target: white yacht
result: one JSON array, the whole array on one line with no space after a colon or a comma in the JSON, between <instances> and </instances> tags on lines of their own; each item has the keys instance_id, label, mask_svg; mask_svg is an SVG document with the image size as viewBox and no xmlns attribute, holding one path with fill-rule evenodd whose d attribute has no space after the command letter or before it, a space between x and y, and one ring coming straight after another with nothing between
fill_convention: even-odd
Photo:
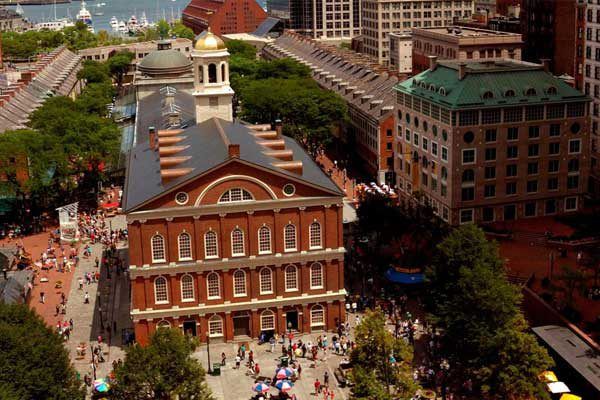
<instances>
[{"instance_id":1,"label":"white yacht","mask_svg":"<svg viewBox=\"0 0 600 400\"><path fill-rule=\"evenodd\" d=\"M85 23L86 25L91 26L92 24L92 17L91 13L87 10L85 1L81 0L81 8L76 17L77 21L81 21Z\"/></svg>"},{"instance_id":2,"label":"white yacht","mask_svg":"<svg viewBox=\"0 0 600 400\"><path fill-rule=\"evenodd\" d=\"M117 30L121 33L127 33L128 30L127 27L126 23L123 21L119 21Z\"/></svg>"},{"instance_id":3,"label":"white yacht","mask_svg":"<svg viewBox=\"0 0 600 400\"><path fill-rule=\"evenodd\" d=\"M139 26L143 28L147 28L149 25L149 23L145 12L143 12L139 22Z\"/></svg>"},{"instance_id":4,"label":"white yacht","mask_svg":"<svg viewBox=\"0 0 600 400\"><path fill-rule=\"evenodd\" d=\"M41 22L34 25L34 29L40 31L38 30L43 30L60 31L65 28L69 27L73 27L75 24L70 20L66 18L58 19L53 21Z\"/></svg>"},{"instance_id":5,"label":"white yacht","mask_svg":"<svg viewBox=\"0 0 600 400\"><path fill-rule=\"evenodd\" d=\"M119 23L118 19L114 16L110 19L110 23L109 21L111 27L114 31L118 30L119 24Z\"/></svg>"}]
</instances>

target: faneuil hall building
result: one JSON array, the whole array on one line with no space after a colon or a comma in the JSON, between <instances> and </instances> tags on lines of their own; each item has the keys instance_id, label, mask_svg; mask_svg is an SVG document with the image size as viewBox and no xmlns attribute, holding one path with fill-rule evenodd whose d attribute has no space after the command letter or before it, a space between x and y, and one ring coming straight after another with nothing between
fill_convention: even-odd
<instances>
[{"instance_id":1,"label":"faneuil hall building","mask_svg":"<svg viewBox=\"0 0 600 400\"><path fill-rule=\"evenodd\" d=\"M124 204L130 241L131 312L137 341L144 344L155 330L162 327L176 327L203 340L231 340L295 330L306 333L333 329L345 319L344 254L342 235L342 193L295 141L281 134L281 125L246 125L232 119L233 91L229 85L229 54L223 42L209 31L199 35L190 60L174 50L157 51L143 66L145 87L157 87L156 92L139 99L135 144L128 157ZM186 110L191 110L190 118L185 119ZM189 88L183 87L181 82L189 82Z\"/></svg>"}]
</instances>

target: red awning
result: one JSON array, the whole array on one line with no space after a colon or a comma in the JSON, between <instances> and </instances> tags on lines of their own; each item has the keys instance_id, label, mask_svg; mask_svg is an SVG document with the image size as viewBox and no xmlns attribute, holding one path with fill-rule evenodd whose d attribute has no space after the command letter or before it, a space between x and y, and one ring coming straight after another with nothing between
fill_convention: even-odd
<instances>
[{"instance_id":1,"label":"red awning","mask_svg":"<svg viewBox=\"0 0 600 400\"><path fill-rule=\"evenodd\" d=\"M109 209L114 208L118 208L119 206L119 202L112 202L110 203L106 203L102 205L102 208Z\"/></svg>"}]
</instances>

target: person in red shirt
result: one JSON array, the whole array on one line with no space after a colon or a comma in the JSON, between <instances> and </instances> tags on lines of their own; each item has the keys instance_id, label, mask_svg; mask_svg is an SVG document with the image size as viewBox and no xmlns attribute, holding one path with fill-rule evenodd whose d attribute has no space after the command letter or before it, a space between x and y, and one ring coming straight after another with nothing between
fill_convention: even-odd
<instances>
[{"instance_id":1,"label":"person in red shirt","mask_svg":"<svg viewBox=\"0 0 600 400\"><path fill-rule=\"evenodd\" d=\"M318 378L317 378L314 383L315 392L315 396L317 396L321 391L321 384Z\"/></svg>"}]
</instances>

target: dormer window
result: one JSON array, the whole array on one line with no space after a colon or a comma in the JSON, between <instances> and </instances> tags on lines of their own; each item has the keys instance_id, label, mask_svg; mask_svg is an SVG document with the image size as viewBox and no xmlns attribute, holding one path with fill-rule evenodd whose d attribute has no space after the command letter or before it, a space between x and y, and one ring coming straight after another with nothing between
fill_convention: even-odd
<instances>
[{"instance_id":1,"label":"dormer window","mask_svg":"<svg viewBox=\"0 0 600 400\"><path fill-rule=\"evenodd\" d=\"M533 88L527 88L525 92L525 95L528 96L536 96L537 94L536 90Z\"/></svg>"},{"instance_id":2,"label":"dormer window","mask_svg":"<svg viewBox=\"0 0 600 400\"><path fill-rule=\"evenodd\" d=\"M441 87L438 89L438 93L443 96L447 96L445 95L447 94L445 89L444 87Z\"/></svg>"},{"instance_id":3,"label":"dormer window","mask_svg":"<svg viewBox=\"0 0 600 400\"><path fill-rule=\"evenodd\" d=\"M507 97L515 97L516 94L514 90L510 89L509 89L505 91L504 96Z\"/></svg>"},{"instance_id":4,"label":"dormer window","mask_svg":"<svg viewBox=\"0 0 600 400\"><path fill-rule=\"evenodd\" d=\"M425 82L421 82L420 85L421 88L425 89L427 88L427 84Z\"/></svg>"},{"instance_id":5,"label":"dormer window","mask_svg":"<svg viewBox=\"0 0 600 400\"><path fill-rule=\"evenodd\" d=\"M429 90L435 92L436 90L436 89L435 85L431 84L429 86Z\"/></svg>"},{"instance_id":6,"label":"dormer window","mask_svg":"<svg viewBox=\"0 0 600 400\"><path fill-rule=\"evenodd\" d=\"M546 94L551 95L557 95L557 88L553 86L547 87Z\"/></svg>"},{"instance_id":7,"label":"dormer window","mask_svg":"<svg viewBox=\"0 0 600 400\"><path fill-rule=\"evenodd\" d=\"M484 100L489 99L493 99L494 97L494 96L493 92L489 91L485 91L482 96L482 97Z\"/></svg>"}]
</instances>

